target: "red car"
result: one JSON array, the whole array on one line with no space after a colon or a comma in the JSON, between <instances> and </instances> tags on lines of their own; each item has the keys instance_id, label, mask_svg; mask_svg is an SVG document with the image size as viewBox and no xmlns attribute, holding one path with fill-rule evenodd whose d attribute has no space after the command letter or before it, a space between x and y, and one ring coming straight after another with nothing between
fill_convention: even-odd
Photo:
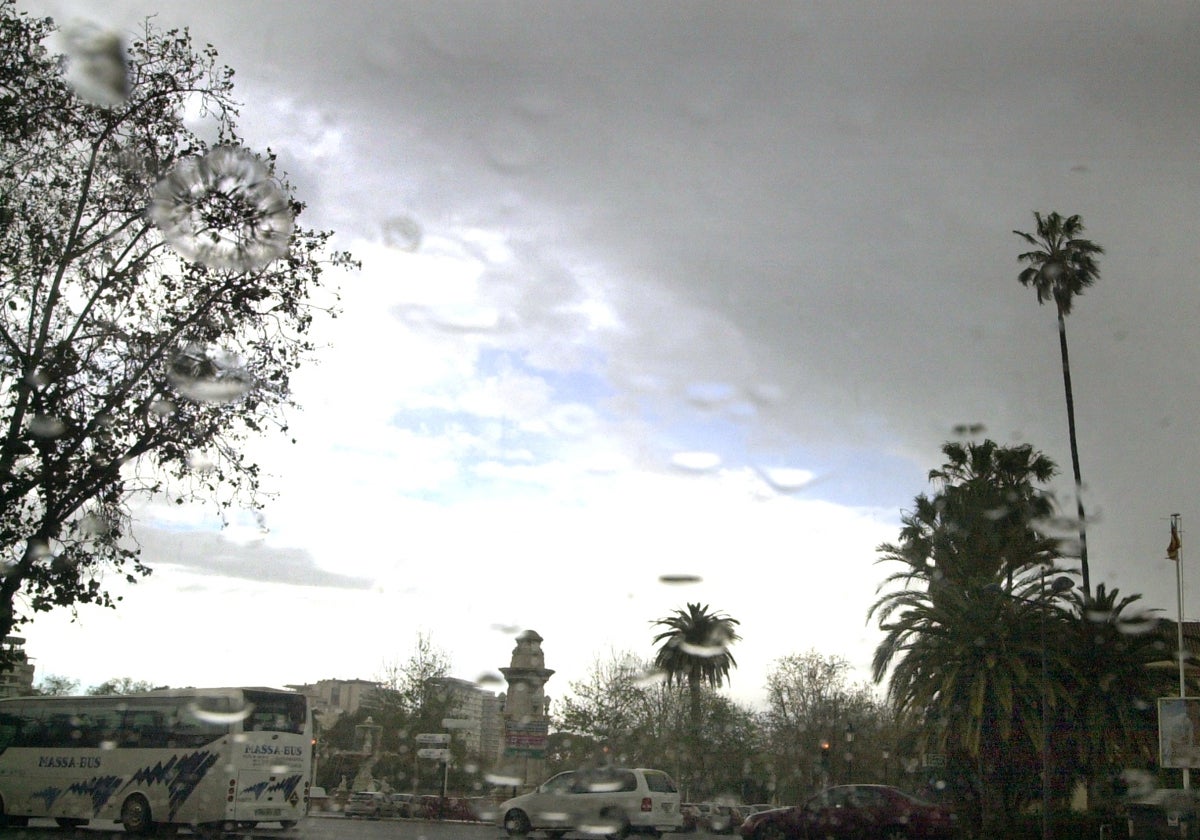
<instances>
[{"instance_id":1,"label":"red car","mask_svg":"<svg viewBox=\"0 0 1200 840\"><path fill-rule=\"evenodd\" d=\"M801 806L784 807L752 814L743 821L737 832L749 840L866 840L943 840L954 835L955 816L948 808L919 799L894 787L882 785L844 785L826 789Z\"/></svg>"}]
</instances>

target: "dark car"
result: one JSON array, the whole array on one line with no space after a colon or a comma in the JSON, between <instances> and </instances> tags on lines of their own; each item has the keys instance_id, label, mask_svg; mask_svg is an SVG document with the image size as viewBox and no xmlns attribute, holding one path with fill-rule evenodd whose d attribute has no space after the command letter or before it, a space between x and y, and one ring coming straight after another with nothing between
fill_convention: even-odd
<instances>
[{"instance_id":1,"label":"dark car","mask_svg":"<svg viewBox=\"0 0 1200 840\"><path fill-rule=\"evenodd\" d=\"M941 840L954 835L955 815L946 807L922 800L894 787L882 785L844 785L829 788L812 797L804 805L779 808L752 814L743 821L737 832L749 840L859 840L864 837L873 840Z\"/></svg>"}]
</instances>

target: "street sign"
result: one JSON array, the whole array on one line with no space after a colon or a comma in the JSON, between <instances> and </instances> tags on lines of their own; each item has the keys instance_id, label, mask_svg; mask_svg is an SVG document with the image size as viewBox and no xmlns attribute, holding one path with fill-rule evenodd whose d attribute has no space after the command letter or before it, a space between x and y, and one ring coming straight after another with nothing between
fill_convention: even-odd
<instances>
[{"instance_id":1,"label":"street sign","mask_svg":"<svg viewBox=\"0 0 1200 840\"><path fill-rule=\"evenodd\" d=\"M441 721L441 725L447 729L470 729L474 728L476 722L469 719L462 719L446 718Z\"/></svg>"},{"instance_id":2,"label":"street sign","mask_svg":"<svg viewBox=\"0 0 1200 840\"><path fill-rule=\"evenodd\" d=\"M434 759L446 761L450 759L450 750L443 748L422 748L417 751L418 758Z\"/></svg>"},{"instance_id":3,"label":"street sign","mask_svg":"<svg viewBox=\"0 0 1200 840\"><path fill-rule=\"evenodd\" d=\"M419 744L449 744L451 736L447 733L425 733L416 735L416 742Z\"/></svg>"}]
</instances>

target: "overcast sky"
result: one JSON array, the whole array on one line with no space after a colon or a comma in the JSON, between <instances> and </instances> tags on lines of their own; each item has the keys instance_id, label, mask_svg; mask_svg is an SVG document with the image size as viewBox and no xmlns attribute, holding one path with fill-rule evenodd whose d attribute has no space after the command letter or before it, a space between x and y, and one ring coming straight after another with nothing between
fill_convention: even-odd
<instances>
[{"instance_id":1,"label":"overcast sky","mask_svg":"<svg viewBox=\"0 0 1200 840\"><path fill-rule=\"evenodd\" d=\"M235 69L246 143L274 150L308 207L303 223L332 229L365 266L341 277L345 314L317 328L330 346L296 383L304 412L291 420L297 443L267 439L254 447L277 493L261 521L223 530L205 508L143 507L136 530L155 575L127 591L119 610L42 616L24 632L39 669L94 684L116 675L170 684L276 684L377 676L426 632L468 680L503 667L522 628L543 635L552 698L613 650L652 655L652 620L695 600L741 619L733 695L756 701L773 660L811 649L848 658L865 678L878 633L865 614L889 568L874 561L958 428L978 424L999 443L1033 443L1062 467L1055 489L1066 511L1074 508L1055 315L1017 282L1018 229L1034 229L1033 210L1082 214L1089 237L1105 246L1100 282L1079 300L1068 323L1092 577L1175 617L1175 569L1165 558L1170 513L1183 514L1185 581L1200 589L1186 534L1196 516L1200 164L1200 8L1193 2L706 3L702 2L20 2L20 8L133 32L150 13L162 28L186 25ZM1200 596L1187 596L1187 614L1200 619ZM697 583L662 583L661 576L696 576Z\"/></svg>"}]
</instances>

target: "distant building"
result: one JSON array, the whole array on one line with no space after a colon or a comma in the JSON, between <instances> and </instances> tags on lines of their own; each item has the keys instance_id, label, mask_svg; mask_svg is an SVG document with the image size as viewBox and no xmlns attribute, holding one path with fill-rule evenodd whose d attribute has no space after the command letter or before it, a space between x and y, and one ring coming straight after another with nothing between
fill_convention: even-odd
<instances>
[{"instance_id":1,"label":"distant building","mask_svg":"<svg viewBox=\"0 0 1200 840\"><path fill-rule=\"evenodd\" d=\"M347 680L333 679L325 679L312 684L286 686L308 697L314 716L323 728L329 727L343 714L352 714L358 711L367 695L381 686L378 682L358 679Z\"/></svg>"},{"instance_id":2,"label":"distant building","mask_svg":"<svg viewBox=\"0 0 1200 840\"><path fill-rule=\"evenodd\" d=\"M11 669L0 673L0 697L12 697L25 696L33 693L33 687L35 666L26 654L24 649L25 639L17 636L9 635L3 640L3 651L6 657L12 664Z\"/></svg>"},{"instance_id":3,"label":"distant building","mask_svg":"<svg viewBox=\"0 0 1200 840\"><path fill-rule=\"evenodd\" d=\"M502 732L499 699L495 693L481 688L474 682L451 677L431 678L431 683L442 688L451 702L449 717L467 723L452 731L464 742L469 752L476 755L490 763L500 755Z\"/></svg>"}]
</instances>

